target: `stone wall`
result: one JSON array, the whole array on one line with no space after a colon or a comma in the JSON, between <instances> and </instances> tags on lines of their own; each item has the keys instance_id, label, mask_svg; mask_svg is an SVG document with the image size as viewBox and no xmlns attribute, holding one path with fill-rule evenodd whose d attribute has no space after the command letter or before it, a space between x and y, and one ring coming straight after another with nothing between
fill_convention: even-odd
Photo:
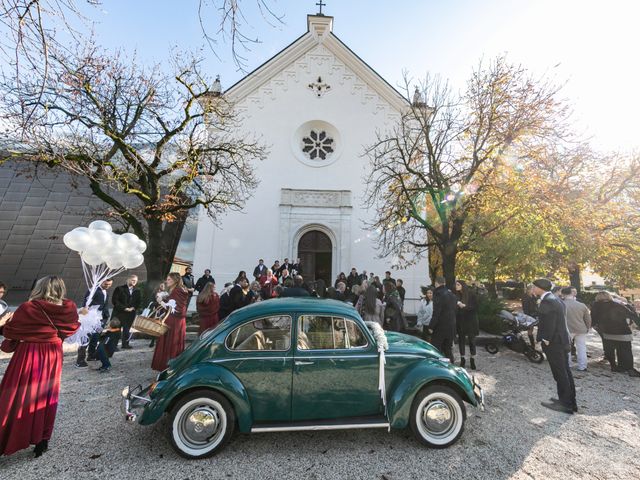
<instances>
[{"instance_id":1,"label":"stone wall","mask_svg":"<svg viewBox=\"0 0 640 480\"><path fill-rule=\"evenodd\" d=\"M63 234L78 226L85 226L93 220L103 217L96 212L105 212L105 204L92 195L85 180L40 166L37 170L29 170L21 164L9 162L0 165L0 280L8 285L9 291L5 299L11 305L16 305L26 299L35 280L47 274L61 275L67 284L69 298L80 302L86 289L78 254L67 249L62 240ZM144 266L135 271L143 281L145 277ZM124 282L125 273L115 279L116 285Z\"/></svg>"}]
</instances>

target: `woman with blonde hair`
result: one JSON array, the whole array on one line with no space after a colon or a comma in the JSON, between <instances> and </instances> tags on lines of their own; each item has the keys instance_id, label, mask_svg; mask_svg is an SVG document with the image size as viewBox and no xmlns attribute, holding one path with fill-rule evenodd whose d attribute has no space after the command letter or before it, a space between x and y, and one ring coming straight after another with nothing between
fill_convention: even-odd
<instances>
[{"instance_id":1,"label":"woman with blonde hair","mask_svg":"<svg viewBox=\"0 0 640 480\"><path fill-rule=\"evenodd\" d=\"M182 278L178 272L172 272L167 275L165 283L169 294L165 301L160 302L163 307L170 309L171 313L167 318L165 324L170 328L165 334L158 338L152 361L152 369L159 371L166 370L169 360L178 356L185 349L186 333L186 319L187 303L189 295L188 290L184 287Z\"/></svg>"},{"instance_id":2,"label":"woman with blonde hair","mask_svg":"<svg viewBox=\"0 0 640 480\"><path fill-rule=\"evenodd\" d=\"M215 283L209 282L205 286L202 292L199 293L196 303L196 308L199 315L199 334L200 334L209 329L214 328L219 322L218 314L220 305L220 298L218 294L215 290Z\"/></svg>"},{"instance_id":3,"label":"woman with blonde hair","mask_svg":"<svg viewBox=\"0 0 640 480\"><path fill-rule=\"evenodd\" d=\"M56 276L47 276L37 281L28 301L20 305L10 320L0 326L0 332L5 338L0 347L4 352L14 352L0 385L0 454L9 455L34 443L36 458L47 451L54 425L58 403L63 358L62 341L80 328L77 305L66 297L66 288L62 279Z\"/></svg>"}]
</instances>

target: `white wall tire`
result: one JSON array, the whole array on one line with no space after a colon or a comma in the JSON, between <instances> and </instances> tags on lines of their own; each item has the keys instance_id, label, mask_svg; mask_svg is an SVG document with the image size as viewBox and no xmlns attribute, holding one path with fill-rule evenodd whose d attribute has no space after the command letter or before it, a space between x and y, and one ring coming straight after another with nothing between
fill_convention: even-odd
<instances>
[{"instance_id":1,"label":"white wall tire","mask_svg":"<svg viewBox=\"0 0 640 480\"><path fill-rule=\"evenodd\" d=\"M222 448L232 435L235 427L235 415L232 407L226 398L217 392L209 390L199 390L188 394L181 398L172 409L170 416L170 428L169 435L172 446L180 456L191 459L205 458L214 454Z\"/></svg>"},{"instance_id":2,"label":"white wall tire","mask_svg":"<svg viewBox=\"0 0 640 480\"><path fill-rule=\"evenodd\" d=\"M420 442L432 448L445 448L455 443L463 433L466 416L466 410L460 396L453 388L441 385L432 385L424 388L414 398L411 411L410 424L413 433Z\"/></svg>"}]
</instances>

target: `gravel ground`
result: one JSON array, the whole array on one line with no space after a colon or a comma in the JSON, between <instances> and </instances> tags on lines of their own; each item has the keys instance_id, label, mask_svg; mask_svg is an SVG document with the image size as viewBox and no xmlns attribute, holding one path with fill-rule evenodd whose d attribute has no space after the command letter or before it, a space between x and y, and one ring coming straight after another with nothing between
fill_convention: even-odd
<instances>
[{"instance_id":1,"label":"gravel ground","mask_svg":"<svg viewBox=\"0 0 640 480\"><path fill-rule=\"evenodd\" d=\"M477 377L487 396L487 409L483 413L469 406L466 428L460 441L446 450L432 450L420 446L408 431L361 430L357 431L236 435L222 452L212 458L199 461L187 461L175 455L166 438L167 421L148 427L125 424L119 410L119 394L124 385L150 382L155 376L150 369L151 351L144 340L135 341L134 350L116 353L110 374L100 374L92 370L73 368L73 351L66 352L59 411L49 453L36 460L29 449L0 459L1 480L126 478L147 479L387 479L504 479L508 478L587 479L640 478L640 380L611 372L596 360L602 355L599 337L591 335L588 347L591 355L588 373L575 374L580 414L571 416L547 410L539 402L556 394L547 362L537 366L527 361L524 356L507 350L491 356L480 348ZM635 332L634 352L637 363L640 358L640 332ZM0 374L7 367L8 355L0 357Z\"/></svg>"}]
</instances>

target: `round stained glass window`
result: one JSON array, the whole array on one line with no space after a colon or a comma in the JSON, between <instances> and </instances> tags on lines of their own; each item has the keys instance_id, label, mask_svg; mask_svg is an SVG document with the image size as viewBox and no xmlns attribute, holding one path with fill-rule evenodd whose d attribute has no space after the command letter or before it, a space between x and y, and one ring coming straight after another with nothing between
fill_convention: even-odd
<instances>
[{"instance_id":1,"label":"round stained glass window","mask_svg":"<svg viewBox=\"0 0 640 480\"><path fill-rule=\"evenodd\" d=\"M308 136L302 138L302 151L309 156L309 159L313 160L317 159L326 160L328 156L334 152L333 144L334 140L328 135L326 131L322 130L321 131L311 130Z\"/></svg>"},{"instance_id":2,"label":"round stained glass window","mask_svg":"<svg viewBox=\"0 0 640 480\"><path fill-rule=\"evenodd\" d=\"M292 148L296 157L302 162L313 167L320 167L328 165L336 161L339 157L341 148L340 135L336 128L327 122L317 120L306 122L297 129L292 142Z\"/></svg>"}]
</instances>

